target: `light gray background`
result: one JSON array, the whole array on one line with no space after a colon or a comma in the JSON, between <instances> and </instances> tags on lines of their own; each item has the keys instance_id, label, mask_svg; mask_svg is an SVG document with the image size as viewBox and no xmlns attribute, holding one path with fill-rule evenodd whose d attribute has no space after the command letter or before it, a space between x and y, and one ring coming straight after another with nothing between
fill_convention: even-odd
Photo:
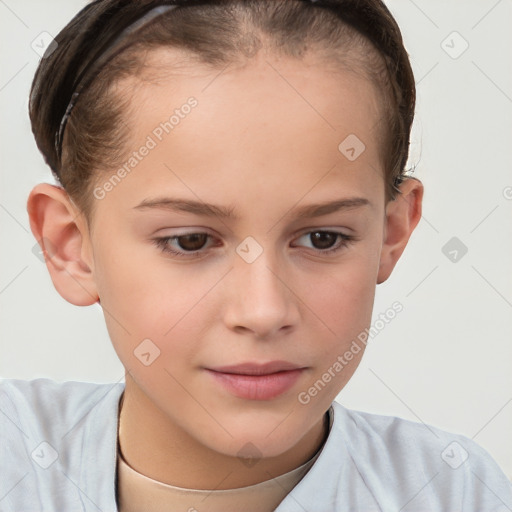
<instances>
[{"instance_id":1,"label":"light gray background","mask_svg":"<svg viewBox=\"0 0 512 512\"><path fill-rule=\"evenodd\" d=\"M512 59L512 0L387 0L401 27L417 80L418 102L412 145L411 163L426 187L423 218L389 281L377 287L375 318L398 299L405 309L370 342L360 367L337 399L348 407L420 421L471 437L489 451L508 476L512 477L512 177ZM111 346L99 305L83 308L66 303L55 290L45 266L32 251L35 241L30 231L25 206L30 189L38 182L52 180L31 134L27 111L28 90L40 56L30 47L43 31L55 35L87 2L74 0L0 0L1 54L0 79L1 136L0 175L0 377L29 379L42 376L59 380L114 381L123 380L123 368ZM468 247L468 253L453 263L441 250L453 236ZM466 40L470 47L460 55Z\"/></svg>"}]
</instances>

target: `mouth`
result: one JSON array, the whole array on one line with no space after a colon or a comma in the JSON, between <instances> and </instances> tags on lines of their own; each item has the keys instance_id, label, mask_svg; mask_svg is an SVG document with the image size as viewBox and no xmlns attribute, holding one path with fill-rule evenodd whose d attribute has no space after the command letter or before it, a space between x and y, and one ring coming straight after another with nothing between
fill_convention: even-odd
<instances>
[{"instance_id":1,"label":"mouth","mask_svg":"<svg viewBox=\"0 0 512 512\"><path fill-rule=\"evenodd\" d=\"M242 375L267 375L285 371L290 371L302 368L301 366L285 361L276 361L278 360L259 364L250 362L234 365L209 368L209 370L224 373Z\"/></svg>"},{"instance_id":2,"label":"mouth","mask_svg":"<svg viewBox=\"0 0 512 512\"><path fill-rule=\"evenodd\" d=\"M235 365L210 368L205 368L206 372L211 375L214 381L219 384L226 390L237 397L252 400L269 400L275 398L289 390L298 380L306 368L295 364L284 361L273 361L264 364L246 363Z\"/></svg>"}]
</instances>

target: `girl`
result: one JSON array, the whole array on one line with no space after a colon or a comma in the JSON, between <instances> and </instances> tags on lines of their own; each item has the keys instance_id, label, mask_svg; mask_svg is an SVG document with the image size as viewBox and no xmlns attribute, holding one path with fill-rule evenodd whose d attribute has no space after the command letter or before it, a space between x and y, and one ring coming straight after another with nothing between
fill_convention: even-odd
<instances>
[{"instance_id":1,"label":"girl","mask_svg":"<svg viewBox=\"0 0 512 512\"><path fill-rule=\"evenodd\" d=\"M415 103L414 79L397 23L380 0L292 0L142 1L98 0L87 5L59 34L38 67L30 95L30 117L37 144L61 186L36 185L27 201L31 227L45 254L47 266L58 293L75 306L100 303L114 348L126 370L125 383L112 385L69 382L4 380L1 384L2 459L1 510L206 511L495 511L512 509L512 486L488 454L469 439L410 421L348 410L334 400L355 372L365 350L376 285L387 280L421 217L422 183L405 173Z\"/></svg>"}]
</instances>

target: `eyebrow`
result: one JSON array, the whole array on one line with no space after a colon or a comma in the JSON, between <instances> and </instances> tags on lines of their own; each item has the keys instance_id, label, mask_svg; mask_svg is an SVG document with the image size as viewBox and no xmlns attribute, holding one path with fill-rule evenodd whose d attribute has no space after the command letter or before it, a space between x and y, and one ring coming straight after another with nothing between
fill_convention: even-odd
<instances>
[{"instance_id":1,"label":"eyebrow","mask_svg":"<svg viewBox=\"0 0 512 512\"><path fill-rule=\"evenodd\" d=\"M133 208L137 210L156 209L185 212L203 216L215 216L226 219L237 220L238 218L235 212L235 207L225 207L193 200L163 197L165 198L146 199ZM320 217L338 211L344 211L365 206L372 205L368 199L361 197L353 197L327 202L308 205L295 210L295 215L297 219Z\"/></svg>"}]
</instances>

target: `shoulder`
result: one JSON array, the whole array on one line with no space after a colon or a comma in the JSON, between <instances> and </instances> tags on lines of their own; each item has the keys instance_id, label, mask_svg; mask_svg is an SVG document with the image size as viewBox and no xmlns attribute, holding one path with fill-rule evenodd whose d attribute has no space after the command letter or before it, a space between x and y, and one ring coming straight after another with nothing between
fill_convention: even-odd
<instances>
[{"instance_id":1,"label":"shoulder","mask_svg":"<svg viewBox=\"0 0 512 512\"><path fill-rule=\"evenodd\" d=\"M491 458L489 454L473 440L463 435L449 432L428 424L409 420L395 416L384 415L349 409L336 402L333 406L338 417L340 426L342 425L345 431L351 433L351 440L357 440L358 444L362 444L374 447L393 448L392 456L409 459L418 459L425 464L432 462L437 465L439 461L444 461L450 467L459 466L467 461L472 454L477 462L486 462Z\"/></svg>"},{"instance_id":2,"label":"shoulder","mask_svg":"<svg viewBox=\"0 0 512 512\"><path fill-rule=\"evenodd\" d=\"M72 402L77 398L81 398L97 390L103 389L106 390L114 385L124 389L123 383L96 383L76 381L58 381L48 378L36 378L31 380L4 378L0 378L0 396L5 397L12 397L13 399L34 401L35 400L44 400L48 396L55 398L64 397Z\"/></svg>"},{"instance_id":3,"label":"shoulder","mask_svg":"<svg viewBox=\"0 0 512 512\"><path fill-rule=\"evenodd\" d=\"M80 490L93 497L95 503L108 503L102 510L110 510L114 497L113 486L115 471L118 407L121 395L124 389L124 383L101 384L72 381L59 382L45 377L31 380L0 379L0 468L4 478L0 479L0 495L2 499L2 510L10 511L23 510L62 510L79 510L82 498L73 482L81 482Z\"/></svg>"},{"instance_id":4,"label":"shoulder","mask_svg":"<svg viewBox=\"0 0 512 512\"><path fill-rule=\"evenodd\" d=\"M96 414L90 414L95 410L104 414L106 420L112 420L112 415L104 413L108 411L117 414L118 402L124 388L124 383L100 384L85 382L70 381L60 382L46 378L39 378L31 380L11 379L0 379L0 412L0 424L2 432L8 438L17 439L20 435L26 439L60 439L73 428L83 423L86 418L90 421Z\"/></svg>"},{"instance_id":5,"label":"shoulder","mask_svg":"<svg viewBox=\"0 0 512 512\"><path fill-rule=\"evenodd\" d=\"M385 483L388 489L395 487L397 481L405 492L403 499L414 496L417 501L425 500L429 505L442 497L453 507L458 507L462 510L500 510L500 506L512 508L512 485L496 462L478 443L463 435L448 432L430 425L401 418L348 409L335 401L333 405L338 439L343 442L354 464L367 480L378 486L377 481Z\"/></svg>"},{"instance_id":6,"label":"shoulder","mask_svg":"<svg viewBox=\"0 0 512 512\"><path fill-rule=\"evenodd\" d=\"M72 381L59 382L48 378L38 378L32 380L10 379L0 379L0 407L2 411L9 411L13 414L9 417L12 421L17 418L22 421L26 419L51 419L54 427L57 419L64 424L74 420L81 411L85 412L92 405L104 400L106 405L116 405L124 388L124 383L95 383ZM3 421L7 420L4 415Z\"/></svg>"}]
</instances>

